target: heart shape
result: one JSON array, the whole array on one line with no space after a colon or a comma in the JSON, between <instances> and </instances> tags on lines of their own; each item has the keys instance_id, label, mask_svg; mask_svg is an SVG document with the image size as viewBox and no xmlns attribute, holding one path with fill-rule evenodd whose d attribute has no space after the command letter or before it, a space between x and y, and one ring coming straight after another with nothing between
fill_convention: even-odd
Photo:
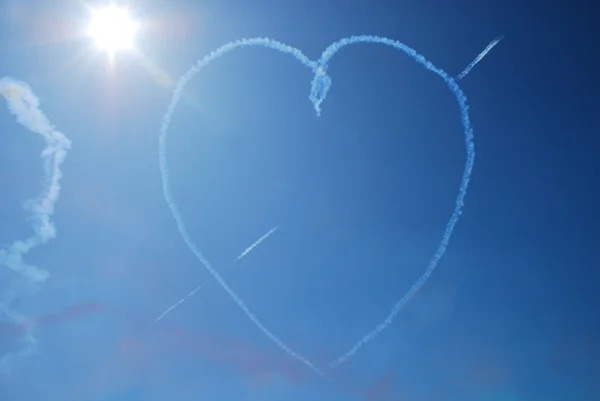
<instances>
[{"instance_id":1,"label":"heart shape","mask_svg":"<svg viewBox=\"0 0 600 401\"><path fill-rule=\"evenodd\" d=\"M169 128L172 116L186 84L203 68L216 59L240 47L261 46L291 55L314 72L309 98L318 116L321 114L321 105L333 83L327 72L327 66L330 59L345 46L361 43L382 44L402 51L429 70L444 80L456 98L460 108L466 148L467 158L453 212L446 226L443 237L425 270L410 288L393 306L386 319L367 333L347 352L329 364L331 368L337 367L345 362L369 341L390 325L403 306L422 287L434 270L445 252L454 228L462 212L465 198L474 162L474 151L473 134L470 122L466 97L456 80L405 44L385 37L363 35L344 38L332 44L324 50L318 61L312 61L298 49L280 42L267 38L240 39L226 44L208 54L182 76L175 87L173 96L163 119L159 137L159 159L164 197L176 222L179 232L188 247L256 326L270 339L288 354L306 365L318 374L324 376L323 372L316 367L307 359L290 348L267 328L246 305L215 269L194 243L188 233L170 189L166 147ZM470 69L489 51L489 47L470 65ZM466 69L459 79L468 73Z\"/></svg>"}]
</instances>

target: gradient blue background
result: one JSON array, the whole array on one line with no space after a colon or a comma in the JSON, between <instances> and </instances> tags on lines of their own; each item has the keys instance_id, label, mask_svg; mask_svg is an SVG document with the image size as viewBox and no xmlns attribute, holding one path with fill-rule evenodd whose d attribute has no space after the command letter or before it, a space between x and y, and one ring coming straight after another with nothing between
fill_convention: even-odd
<instances>
[{"instance_id":1,"label":"gradient blue background","mask_svg":"<svg viewBox=\"0 0 600 401\"><path fill-rule=\"evenodd\" d=\"M43 288L21 288L14 307L33 317L62 313L72 306L99 302L105 308L39 327L37 353L14 361L10 374L0 379L1 401L83 400L169 400L560 401L600 400L600 322L597 311L598 187L598 39L591 4L523 1L254 1L139 1L134 4L136 15L147 24L137 43L142 58L123 54L111 68L103 53L88 52L89 39L75 36L88 14L78 1L7 1L0 3L0 74L27 81L42 101L42 110L74 143L64 165L63 186L55 217L59 237L29 254L27 260L52 273ZM460 83L469 100L477 154L465 210L439 268L389 328L325 381L286 355L263 336L201 266L182 242L162 195L157 153L158 130L172 91L156 71L174 81L198 59L220 45L240 37L267 36L293 45L315 60L327 45L341 37L364 33L390 37L408 44L450 73L458 74L497 34L506 38ZM453 206L465 158L458 106L443 82L400 52L380 45L358 45L345 48L332 59L328 72L334 83L317 119L308 98L312 73L289 56L261 48L237 50L211 64L192 81L174 117L169 145L172 189L194 240L264 323L290 346L323 368L387 315L390 307L420 275L435 250ZM42 176L40 138L19 126L8 112L0 112L0 243L6 244L31 233L21 203L39 192ZM153 320L168 306L203 282L206 287L156 325ZM232 263L239 253L276 224L281 228L239 263ZM0 335L0 353L18 350L20 337L7 328ZM6 291L15 280L6 270L0 274L1 290Z\"/></svg>"}]
</instances>

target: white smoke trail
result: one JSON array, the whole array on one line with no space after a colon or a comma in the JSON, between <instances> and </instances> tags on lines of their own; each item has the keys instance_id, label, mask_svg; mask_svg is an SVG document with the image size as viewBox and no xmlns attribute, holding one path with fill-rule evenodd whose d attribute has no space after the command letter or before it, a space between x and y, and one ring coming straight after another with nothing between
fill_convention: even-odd
<instances>
[{"instance_id":1,"label":"white smoke trail","mask_svg":"<svg viewBox=\"0 0 600 401\"><path fill-rule=\"evenodd\" d=\"M251 245L244 250L235 260L234 262L236 262L243 258L255 248L259 245L276 231L279 227L280 226L275 226L270 230L262 236Z\"/></svg>"},{"instance_id":2,"label":"white smoke trail","mask_svg":"<svg viewBox=\"0 0 600 401\"><path fill-rule=\"evenodd\" d=\"M43 190L37 198L26 203L25 207L30 212L33 223L33 234L24 240L18 240L9 245L7 249L0 249L0 266L6 266L27 280L34 283L43 283L50 274L46 271L23 261L23 256L36 247L56 237L56 229L51 219L54 213L54 207L59 198L60 188L60 181L62 177L61 166L71 145L70 140L61 132L56 130L39 107L39 101L27 84L7 77L0 78L0 93L6 100L8 109L16 118L18 123L42 137L45 142L45 147L41 153L45 173ZM19 323L26 318L11 310L9 304L11 300L4 297L0 307L5 315ZM32 352L35 341L30 331L25 334L26 350L18 355L24 355ZM7 353L1 360L4 367L12 355ZM13 293L8 298L13 298Z\"/></svg>"},{"instance_id":3,"label":"white smoke trail","mask_svg":"<svg viewBox=\"0 0 600 401\"><path fill-rule=\"evenodd\" d=\"M356 352L390 325L403 307L425 283L437 266L445 252L454 229L463 211L464 202L474 163L475 154L472 129L469 117L467 100L466 96L455 80L443 70L437 67L413 49L403 43L387 38L375 36L361 35L342 39L329 46L322 54L319 60L319 65L327 65L331 57L345 46L362 43L381 44L394 48L403 52L430 71L436 74L443 79L457 100L460 109L464 132L464 138L466 149L466 161L453 212L446 226L444 233L436 251L425 270L412 286L393 306L385 319L360 339L344 354L329 364L331 368L338 367L352 357ZM326 92L321 86L330 85L330 81L325 83L320 75L315 75L313 82L313 89L311 93L311 99L315 105L322 102Z\"/></svg>"},{"instance_id":4,"label":"white smoke trail","mask_svg":"<svg viewBox=\"0 0 600 401\"><path fill-rule=\"evenodd\" d=\"M464 78L475 66L477 64L505 37L499 36L489 43L486 47L457 77L458 80Z\"/></svg>"},{"instance_id":5,"label":"white smoke trail","mask_svg":"<svg viewBox=\"0 0 600 401\"><path fill-rule=\"evenodd\" d=\"M175 201L171 193L167 160L167 134L173 114L186 84L203 68L216 59L240 47L260 46L270 48L293 56L300 62L315 71L319 68L317 64L309 60L300 50L276 41L266 38L253 38L249 39L242 39L228 43L213 51L203 58L185 74L179 80L174 90L173 96L163 119L159 137L159 159L164 197L176 222L178 230L185 243L196 257L214 277L221 286L244 312L257 328L284 351L294 358L303 363L319 375L324 377L324 373L315 366L306 358L294 351L267 328L246 305L243 301L227 283L193 242L186 228Z\"/></svg>"},{"instance_id":6,"label":"white smoke trail","mask_svg":"<svg viewBox=\"0 0 600 401\"><path fill-rule=\"evenodd\" d=\"M186 301L189 298L196 294L203 286L202 284L198 286L185 296L165 310L162 314L157 317L155 321L156 323L163 319L166 315Z\"/></svg>"},{"instance_id":7,"label":"white smoke trail","mask_svg":"<svg viewBox=\"0 0 600 401\"><path fill-rule=\"evenodd\" d=\"M424 284L431 275L444 254L455 226L463 211L464 202L474 163L475 154L472 129L469 117L467 99L454 78L403 43L385 37L362 35L342 39L329 46L322 54L318 62L311 61L299 50L268 38L243 39L228 43L207 55L194 66L179 80L163 120L159 137L159 160L164 196L178 227L179 232L188 247L250 319L262 332L283 350L309 367L322 376L324 375L311 362L291 349L269 330L249 309L243 301L229 286L193 242L187 231L184 223L170 190L167 160L167 135L173 114L186 84L203 68L216 59L239 47L262 46L292 55L304 65L310 68L314 74L309 97L318 116L321 112L321 104L325 99L332 83L327 71L328 62L334 54L347 45L362 43L381 44L400 50L443 79L457 100L460 109L467 157L453 211L437 249L425 270L408 291L395 303L385 319L373 329L367 333L346 353L330 363L330 368L335 368L349 359L368 342L391 324L401 309ZM472 65L474 65L486 54L486 50ZM488 46L487 52L498 42Z\"/></svg>"},{"instance_id":8,"label":"white smoke trail","mask_svg":"<svg viewBox=\"0 0 600 401\"><path fill-rule=\"evenodd\" d=\"M169 307L160 315L156 318L155 322L157 323L165 317L169 313L173 310L178 307L199 291L203 286L202 284L198 286L185 296L180 299ZM270 230L244 251L234 262L234 263L238 261L245 256L257 246L267 238L279 228L276 226Z\"/></svg>"}]
</instances>

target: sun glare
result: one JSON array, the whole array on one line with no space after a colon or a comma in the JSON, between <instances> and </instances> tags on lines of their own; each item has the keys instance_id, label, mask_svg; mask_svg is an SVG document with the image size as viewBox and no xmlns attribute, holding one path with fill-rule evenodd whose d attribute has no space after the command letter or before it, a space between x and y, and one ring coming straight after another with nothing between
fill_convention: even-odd
<instances>
[{"instance_id":1,"label":"sun glare","mask_svg":"<svg viewBox=\"0 0 600 401\"><path fill-rule=\"evenodd\" d=\"M138 24L130 18L128 10L113 4L105 8L93 10L91 20L88 27L88 35L93 38L98 48L107 52L112 56L119 51L134 49L134 44L135 36L139 28Z\"/></svg>"}]
</instances>

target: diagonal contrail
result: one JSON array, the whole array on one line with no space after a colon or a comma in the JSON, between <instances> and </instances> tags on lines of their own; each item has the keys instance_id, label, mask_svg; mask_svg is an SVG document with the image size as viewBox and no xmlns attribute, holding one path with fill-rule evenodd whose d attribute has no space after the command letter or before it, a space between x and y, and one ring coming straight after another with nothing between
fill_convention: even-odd
<instances>
[{"instance_id":1,"label":"diagonal contrail","mask_svg":"<svg viewBox=\"0 0 600 401\"><path fill-rule=\"evenodd\" d=\"M204 285L200 284L186 295L173 304L169 307L160 315L156 318L155 323L157 323L173 310L178 307L199 291ZM241 259L272 234L279 228L279 226L275 226L265 234L256 241L243 252L242 252L234 262L236 262Z\"/></svg>"},{"instance_id":2,"label":"diagonal contrail","mask_svg":"<svg viewBox=\"0 0 600 401\"><path fill-rule=\"evenodd\" d=\"M244 250L234 261L235 262L236 262L243 258L255 248L259 245L276 231L279 227L280 226L275 226L270 230L262 236L251 245Z\"/></svg>"},{"instance_id":3,"label":"diagonal contrail","mask_svg":"<svg viewBox=\"0 0 600 401\"><path fill-rule=\"evenodd\" d=\"M464 70L457 76L458 81L463 78L490 52L504 37L502 36L498 36L491 42L486 47Z\"/></svg>"},{"instance_id":4,"label":"diagonal contrail","mask_svg":"<svg viewBox=\"0 0 600 401\"><path fill-rule=\"evenodd\" d=\"M203 286L203 284L198 285L198 286L185 296L165 310L161 315L157 317L155 321L156 323L163 319L166 315L186 301L187 299L191 297L199 291Z\"/></svg>"}]
</instances>

